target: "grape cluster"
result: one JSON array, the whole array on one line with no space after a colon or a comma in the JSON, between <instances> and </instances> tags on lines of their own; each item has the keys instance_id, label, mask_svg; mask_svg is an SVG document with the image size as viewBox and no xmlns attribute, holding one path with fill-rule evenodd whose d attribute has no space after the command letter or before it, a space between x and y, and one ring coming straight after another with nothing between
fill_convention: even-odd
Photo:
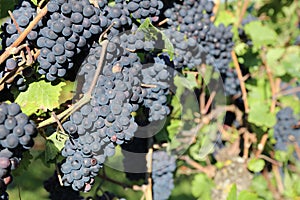
<instances>
[{"instance_id":1,"label":"grape cluster","mask_svg":"<svg viewBox=\"0 0 300 200\"><path fill-rule=\"evenodd\" d=\"M212 25L211 18L214 15L213 10L214 6L214 2L209 0L189 0L185 1L175 1L171 8L167 9L164 13L165 17L168 19L168 23L173 31L178 31L178 30L188 36L188 38L194 37L198 38L199 42L204 40L207 33Z\"/></svg>"},{"instance_id":2,"label":"grape cluster","mask_svg":"<svg viewBox=\"0 0 300 200\"><path fill-rule=\"evenodd\" d=\"M149 52L154 50L154 48L159 48L158 46L158 42L157 42L153 40L145 40L145 33L142 31L136 30L138 31L135 31L125 32L120 35L119 36L121 44L122 47L130 50L131 51L137 52L144 51Z\"/></svg>"},{"instance_id":3,"label":"grape cluster","mask_svg":"<svg viewBox=\"0 0 300 200\"><path fill-rule=\"evenodd\" d=\"M239 96L241 95L241 91L240 84L236 71L234 69L230 69L230 67L226 72L221 74L224 81L224 89L225 95L230 96Z\"/></svg>"},{"instance_id":4,"label":"grape cluster","mask_svg":"<svg viewBox=\"0 0 300 200\"><path fill-rule=\"evenodd\" d=\"M185 35L180 37L177 33L174 37L177 43L172 42L175 48L175 59L174 64L179 67L188 65L190 69L203 63L211 65L216 69L222 72L225 72L231 60L231 53L233 46L233 35L231 32L231 26L226 27L222 24L215 26L211 20L214 14L213 15L214 2L206 0L202 1L192 0L187 0L189 1L175 2L172 7L166 10L164 14L168 20L168 23L171 35L178 30ZM201 46L199 51L197 48L198 43Z\"/></svg>"},{"instance_id":5,"label":"grape cluster","mask_svg":"<svg viewBox=\"0 0 300 200\"><path fill-rule=\"evenodd\" d=\"M1 27L3 32L1 33L2 43L2 49L6 48L13 44L16 41L20 34L18 31L23 32L35 16L36 14L36 10L29 1L22 1L21 5L12 12L12 14L15 20L16 24L14 23L12 19L7 20ZM4 63L0 65L0 79L4 77L9 73L18 69L19 66L26 64L25 56L23 57L21 55L21 51L25 55L29 56L27 51L25 47L13 53L13 56L10 56ZM24 69L14 77L7 80L5 85L8 89L12 86L16 87L20 91L24 91L27 89L26 78L30 77L33 69L31 67L27 67ZM36 42L41 25L41 23L39 23L30 31L25 40L22 44L25 44L29 47L33 47Z\"/></svg>"},{"instance_id":6,"label":"grape cluster","mask_svg":"<svg viewBox=\"0 0 300 200\"><path fill-rule=\"evenodd\" d=\"M179 32L175 32L170 29L165 29L164 33L170 40L174 48L174 58L173 62L175 69L179 70L186 67L190 69L193 69L203 63L205 55L204 49L200 46L195 38L191 37L187 39L186 39L185 35Z\"/></svg>"},{"instance_id":7,"label":"grape cluster","mask_svg":"<svg viewBox=\"0 0 300 200\"><path fill-rule=\"evenodd\" d=\"M287 146L293 144L293 142L296 142L299 146L300 144L300 129L296 127L296 126L298 122L295 117L294 117L292 108L288 107L282 109L278 112L276 116L277 118L277 122L275 126L274 127L274 136L276 140L275 149L278 150L286 151L287 150Z\"/></svg>"},{"instance_id":8,"label":"grape cluster","mask_svg":"<svg viewBox=\"0 0 300 200\"><path fill-rule=\"evenodd\" d=\"M118 34L131 29L132 25L132 20L131 20L129 11L126 8L125 1L121 0L116 0L115 2L115 6L108 6L110 5L105 6L103 10L100 14L101 25L105 25L107 27L113 24L112 28L110 29L108 34L108 38L111 38L118 35Z\"/></svg>"},{"instance_id":9,"label":"grape cluster","mask_svg":"<svg viewBox=\"0 0 300 200\"><path fill-rule=\"evenodd\" d=\"M159 17L163 8L164 5L162 1L160 0L135 0L126 2L126 7L131 15L135 20L139 20L142 22L147 18L149 18L150 16L151 21L156 22L159 20Z\"/></svg>"},{"instance_id":10,"label":"grape cluster","mask_svg":"<svg viewBox=\"0 0 300 200\"><path fill-rule=\"evenodd\" d=\"M62 200L60 199L69 200L84 200L84 198L79 195L81 194L77 191L74 191L73 189L69 187L65 187L60 185L57 173L55 172L54 174L45 181L44 182L44 187L49 194L49 199L52 200Z\"/></svg>"},{"instance_id":11,"label":"grape cluster","mask_svg":"<svg viewBox=\"0 0 300 200\"><path fill-rule=\"evenodd\" d=\"M33 122L29 120L28 116L23 113L22 112L19 105L15 103L8 104L6 103L1 103L0 106L0 169L0 184L1 188L0 195L2 195L0 199L5 199L7 195L5 192L6 188L6 185L10 183L12 178L10 172L15 169L16 169L19 163L22 158L22 152L23 152L29 149L33 146L33 137L35 137L37 133L37 129Z\"/></svg>"},{"instance_id":12,"label":"grape cluster","mask_svg":"<svg viewBox=\"0 0 300 200\"><path fill-rule=\"evenodd\" d=\"M92 42L98 38L103 28L107 26L105 22L106 18L103 19L99 18L100 13L100 9L95 7L87 0L77 1L79 0L71 0L65 1L51 0L48 5L48 13L47 17L43 19L45 24L45 26L40 30L37 45L40 49L40 54L38 58L40 65L38 72L45 75L47 80L52 81L56 80L59 77L66 77L68 70L72 69L76 63L76 58L83 50L88 48Z\"/></svg>"},{"instance_id":13,"label":"grape cluster","mask_svg":"<svg viewBox=\"0 0 300 200\"><path fill-rule=\"evenodd\" d=\"M176 167L176 159L172 156L168 155L168 153L164 151L155 151L153 152L152 163L152 168L153 190L153 199L156 200L164 200L168 199L171 194L172 189L174 188L173 177L173 172L175 171Z\"/></svg>"},{"instance_id":14,"label":"grape cluster","mask_svg":"<svg viewBox=\"0 0 300 200\"><path fill-rule=\"evenodd\" d=\"M233 39L233 35L231 31L232 26L225 27L224 24L219 24L221 25L217 26L212 25L210 29L207 33L205 39L201 44L203 47L206 53L206 64L208 64L212 66L216 69L223 73L228 69L229 64L231 61L231 52L233 49L234 43L232 39Z\"/></svg>"},{"instance_id":15,"label":"grape cluster","mask_svg":"<svg viewBox=\"0 0 300 200\"><path fill-rule=\"evenodd\" d=\"M150 110L149 115L149 121L154 121L161 120L170 113L170 109L167 105L167 96L169 93L169 88L170 84L169 83L172 77L172 72L169 72L169 67L165 64L164 58L167 59L163 55L159 57L154 57L146 59L146 63L148 63L141 71L143 83L150 86L146 90L147 95L145 96L143 105Z\"/></svg>"},{"instance_id":16,"label":"grape cluster","mask_svg":"<svg viewBox=\"0 0 300 200\"><path fill-rule=\"evenodd\" d=\"M65 185L72 185L73 190L89 190L92 183L107 156L112 156L114 153L115 144L121 144L129 140L134 136L137 126L131 113L138 109L138 104L133 102L137 100L134 96L140 97L138 90L132 90L140 87L140 80L136 77L142 68L141 64L138 57L135 53L131 53L117 46L117 40L113 40L108 43L105 63L102 74L98 77L96 87L94 88L91 101L72 114L69 121L65 122L63 126L73 139L67 141L62 153L66 160L62 165L61 170L64 175L63 180ZM79 73L85 80L81 89L83 95L89 91L95 72L98 63L102 48L99 44L95 44L91 50Z\"/></svg>"}]
</instances>

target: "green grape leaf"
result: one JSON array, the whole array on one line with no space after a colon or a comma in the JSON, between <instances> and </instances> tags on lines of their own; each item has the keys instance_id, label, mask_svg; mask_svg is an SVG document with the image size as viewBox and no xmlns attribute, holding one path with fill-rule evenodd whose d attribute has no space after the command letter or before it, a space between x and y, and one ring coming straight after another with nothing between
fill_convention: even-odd
<instances>
[{"instance_id":1,"label":"green grape leaf","mask_svg":"<svg viewBox=\"0 0 300 200\"><path fill-rule=\"evenodd\" d=\"M285 51L285 49L283 48L277 47L279 48L273 48L269 49L266 55L267 62L271 69L273 74L277 76L281 76L285 74L286 72L286 71L281 65L279 62L279 60L283 55Z\"/></svg>"},{"instance_id":2,"label":"green grape leaf","mask_svg":"<svg viewBox=\"0 0 300 200\"><path fill-rule=\"evenodd\" d=\"M253 193L244 190L240 192L238 198L238 200L254 200L258 199L258 198L257 194Z\"/></svg>"},{"instance_id":3,"label":"green grape leaf","mask_svg":"<svg viewBox=\"0 0 300 200\"><path fill-rule=\"evenodd\" d=\"M174 49L173 45L170 40L163 32L158 29L151 23L150 18L148 18L139 26L138 31L140 31L144 32L146 40L155 40L159 39L157 37L160 33L162 37L162 39L164 42L164 48L162 51L167 53L170 57L171 62L172 61L174 57Z\"/></svg>"},{"instance_id":4,"label":"green grape leaf","mask_svg":"<svg viewBox=\"0 0 300 200\"><path fill-rule=\"evenodd\" d=\"M52 134L48 137L46 138L51 141L52 141L54 145L58 150L59 151L61 151L63 148L67 139L69 138L69 136L59 132L56 132Z\"/></svg>"},{"instance_id":5,"label":"green grape leaf","mask_svg":"<svg viewBox=\"0 0 300 200\"><path fill-rule=\"evenodd\" d=\"M182 129L183 125L183 121L178 119L171 119L170 123L167 127L167 130L170 138L171 138L175 137L178 132Z\"/></svg>"},{"instance_id":6,"label":"green grape leaf","mask_svg":"<svg viewBox=\"0 0 300 200\"><path fill-rule=\"evenodd\" d=\"M260 102L255 102L257 103L252 103L250 109L248 119L248 121L258 126L264 126L269 128L273 127L276 123L276 117L274 113L270 113L268 104L264 104Z\"/></svg>"},{"instance_id":7,"label":"green grape leaf","mask_svg":"<svg viewBox=\"0 0 300 200\"><path fill-rule=\"evenodd\" d=\"M245 25L245 30L246 34L248 34L253 42L254 46L259 47L263 46L264 45L271 45L276 43L277 39L277 35L275 31L269 27L265 25L263 25L261 21L253 21Z\"/></svg>"},{"instance_id":8,"label":"green grape leaf","mask_svg":"<svg viewBox=\"0 0 300 200\"><path fill-rule=\"evenodd\" d=\"M268 200L273 200L273 196L271 191L269 190L267 180L261 175L254 177L251 182L251 188L258 194L263 194L263 199Z\"/></svg>"},{"instance_id":9,"label":"green grape leaf","mask_svg":"<svg viewBox=\"0 0 300 200\"><path fill-rule=\"evenodd\" d=\"M221 10L218 14L216 19L214 23L217 27L218 26L222 23L226 26L231 25L229 24L234 24L237 19L238 18L234 17L232 13L227 11L228 10Z\"/></svg>"},{"instance_id":10,"label":"green grape leaf","mask_svg":"<svg viewBox=\"0 0 300 200\"><path fill-rule=\"evenodd\" d=\"M21 106L22 110L25 114L30 115L40 110L46 111L49 110L51 111L59 106L59 99L62 88L62 87L66 85L66 83L62 82L56 85L51 85L51 83L43 80L39 80L41 81L31 83L26 91L19 94L15 102L19 104Z\"/></svg>"},{"instance_id":11,"label":"green grape leaf","mask_svg":"<svg viewBox=\"0 0 300 200\"><path fill-rule=\"evenodd\" d=\"M57 156L58 154L59 156L59 151L53 142L54 141L48 140L46 141L45 156L45 162L47 163L52 160L54 160Z\"/></svg>"},{"instance_id":12,"label":"green grape leaf","mask_svg":"<svg viewBox=\"0 0 300 200\"><path fill-rule=\"evenodd\" d=\"M231 188L227 197L227 200L237 200L237 189L236 184L233 184Z\"/></svg>"},{"instance_id":13,"label":"green grape leaf","mask_svg":"<svg viewBox=\"0 0 300 200\"><path fill-rule=\"evenodd\" d=\"M204 174L199 174L195 175L195 176L191 186L192 188L192 192L193 196L197 198L201 197L201 199L203 199L207 200L211 199L211 189L214 185L211 179L210 179ZM204 186L206 187L203 187Z\"/></svg>"},{"instance_id":14,"label":"green grape leaf","mask_svg":"<svg viewBox=\"0 0 300 200\"><path fill-rule=\"evenodd\" d=\"M300 64L300 47L296 46L292 46L288 48L287 47L285 55L283 58L281 63L283 67L290 76L295 77L299 79L300 79L300 67L299 62Z\"/></svg>"},{"instance_id":15,"label":"green grape leaf","mask_svg":"<svg viewBox=\"0 0 300 200\"><path fill-rule=\"evenodd\" d=\"M258 172L262 171L265 165L265 161L262 159L252 158L248 161L247 166L249 170L254 172Z\"/></svg>"},{"instance_id":16,"label":"green grape leaf","mask_svg":"<svg viewBox=\"0 0 300 200\"><path fill-rule=\"evenodd\" d=\"M293 145L288 145L287 148L288 149L284 151L278 150L275 151L275 159L281 162L286 163L292 158L294 152L294 148Z\"/></svg>"}]
</instances>

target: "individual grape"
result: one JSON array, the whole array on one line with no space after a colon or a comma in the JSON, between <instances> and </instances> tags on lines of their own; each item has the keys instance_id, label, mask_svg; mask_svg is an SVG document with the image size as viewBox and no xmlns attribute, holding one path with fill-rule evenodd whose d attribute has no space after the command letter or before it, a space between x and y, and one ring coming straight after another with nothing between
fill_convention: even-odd
<instances>
[{"instance_id":1,"label":"individual grape","mask_svg":"<svg viewBox=\"0 0 300 200\"><path fill-rule=\"evenodd\" d=\"M53 46L52 49L53 52L55 56L58 56L63 54L64 52L64 46L60 44L57 44Z\"/></svg>"},{"instance_id":2,"label":"individual grape","mask_svg":"<svg viewBox=\"0 0 300 200\"><path fill-rule=\"evenodd\" d=\"M14 59L10 58L6 60L6 67L8 71L12 71L13 70L17 67L17 63Z\"/></svg>"},{"instance_id":3,"label":"individual grape","mask_svg":"<svg viewBox=\"0 0 300 200\"><path fill-rule=\"evenodd\" d=\"M16 119L12 117L8 117L5 121L4 124L5 128L9 130L12 130L17 124L17 123Z\"/></svg>"},{"instance_id":4,"label":"individual grape","mask_svg":"<svg viewBox=\"0 0 300 200\"><path fill-rule=\"evenodd\" d=\"M15 103L10 103L12 104L9 104L7 108L8 108L8 114L12 116L14 116L21 112L20 106L19 105Z\"/></svg>"},{"instance_id":5,"label":"individual grape","mask_svg":"<svg viewBox=\"0 0 300 200\"><path fill-rule=\"evenodd\" d=\"M19 142L18 137L12 134L9 134L6 138L6 143L8 148L12 148L12 149L17 147Z\"/></svg>"}]
</instances>

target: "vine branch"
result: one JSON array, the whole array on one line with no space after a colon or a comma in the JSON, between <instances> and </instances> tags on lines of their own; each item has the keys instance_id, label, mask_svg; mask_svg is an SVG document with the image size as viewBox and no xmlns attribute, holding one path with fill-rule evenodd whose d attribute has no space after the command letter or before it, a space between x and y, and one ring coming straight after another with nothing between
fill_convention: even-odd
<instances>
[{"instance_id":1,"label":"vine branch","mask_svg":"<svg viewBox=\"0 0 300 200\"><path fill-rule=\"evenodd\" d=\"M204 173L209 177L214 177L216 169L214 166L210 166L204 167L195 161L193 160L188 156L181 156L180 159L184 161L188 164L195 168L196 169Z\"/></svg>"},{"instance_id":2,"label":"vine branch","mask_svg":"<svg viewBox=\"0 0 300 200\"><path fill-rule=\"evenodd\" d=\"M237 26L239 26L242 21L245 14L250 1L249 0L245 0L245 1L242 7L238 21Z\"/></svg>"},{"instance_id":3,"label":"vine branch","mask_svg":"<svg viewBox=\"0 0 300 200\"><path fill-rule=\"evenodd\" d=\"M13 44L6 48L3 54L1 54L0 59L0 66L11 54L12 49L19 46L27 36L30 32L47 13L47 4L37 15L33 20L19 36L13 43Z\"/></svg>"},{"instance_id":4,"label":"vine branch","mask_svg":"<svg viewBox=\"0 0 300 200\"><path fill-rule=\"evenodd\" d=\"M238 62L237 56L236 55L234 51L234 49L231 53L231 54L233 61L238 77L239 81L240 81L240 85L242 93L242 98L244 102L245 112L246 114L249 113L249 107L247 97L247 93L244 80L242 74L239 63Z\"/></svg>"}]
</instances>

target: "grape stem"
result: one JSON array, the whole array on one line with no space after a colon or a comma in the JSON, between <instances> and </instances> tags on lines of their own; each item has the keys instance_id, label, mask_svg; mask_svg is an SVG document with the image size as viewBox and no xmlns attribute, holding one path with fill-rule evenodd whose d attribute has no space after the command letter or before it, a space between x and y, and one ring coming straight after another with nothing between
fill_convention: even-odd
<instances>
[{"instance_id":1,"label":"grape stem","mask_svg":"<svg viewBox=\"0 0 300 200\"><path fill-rule=\"evenodd\" d=\"M209 177L214 177L215 175L216 169L213 165L204 167L192 159L188 156L181 156L180 159L184 161L189 165L193 167L199 171L204 173Z\"/></svg>"},{"instance_id":2,"label":"grape stem","mask_svg":"<svg viewBox=\"0 0 300 200\"><path fill-rule=\"evenodd\" d=\"M261 154L264 148L268 138L268 134L267 133L263 135L259 144L258 145L258 150L255 155L257 157L259 157Z\"/></svg>"},{"instance_id":3,"label":"grape stem","mask_svg":"<svg viewBox=\"0 0 300 200\"><path fill-rule=\"evenodd\" d=\"M247 8L249 4L249 0L245 0L245 1L242 7L238 21L237 26L239 26L242 21L243 18L247 10Z\"/></svg>"},{"instance_id":4,"label":"grape stem","mask_svg":"<svg viewBox=\"0 0 300 200\"><path fill-rule=\"evenodd\" d=\"M19 36L13 43L13 44L6 48L3 54L1 54L0 59L0 66L11 54L12 49L19 46L27 36L30 32L47 13L48 12L47 8L47 4L37 15L33 20Z\"/></svg>"},{"instance_id":5,"label":"grape stem","mask_svg":"<svg viewBox=\"0 0 300 200\"><path fill-rule=\"evenodd\" d=\"M246 114L249 113L249 107L247 97L247 93L244 80L238 61L237 57L234 51L234 49L231 53L231 54L233 61L237 74L238 78L240 82L240 85L242 93L242 98L244 102L245 112Z\"/></svg>"},{"instance_id":6,"label":"grape stem","mask_svg":"<svg viewBox=\"0 0 300 200\"><path fill-rule=\"evenodd\" d=\"M274 188L272 181L271 183L270 177L268 173L268 170L265 168L262 173L263 176L267 183L267 185L269 189L272 193L274 197L274 199L278 200L281 199L280 194L278 194L278 192L275 187Z\"/></svg>"},{"instance_id":7,"label":"grape stem","mask_svg":"<svg viewBox=\"0 0 300 200\"><path fill-rule=\"evenodd\" d=\"M163 20L158 23L158 26L162 26L163 24L167 23L169 19L167 18Z\"/></svg>"},{"instance_id":8,"label":"grape stem","mask_svg":"<svg viewBox=\"0 0 300 200\"><path fill-rule=\"evenodd\" d=\"M212 16L210 20L213 22L215 21L217 13L219 9L220 5L220 0L214 0L215 5L213 9L213 11L214 15Z\"/></svg>"},{"instance_id":9,"label":"grape stem","mask_svg":"<svg viewBox=\"0 0 300 200\"><path fill-rule=\"evenodd\" d=\"M285 90L278 92L278 95L277 93L276 97L281 96L293 94L300 92L300 87L296 87L294 88Z\"/></svg>"},{"instance_id":10,"label":"grape stem","mask_svg":"<svg viewBox=\"0 0 300 200\"><path fill-rule=\"evenodd\" d=\"M261 158L269 162L274 165L276 165L280 167L282 166L282 163L279 162L267 156L262 154L263 155L260 155L256 158Z\"/></svg>"},{"instance_id":11,"label":"grape stem","mask_svg":"<svg viewBox=\"0 0 300 200\"><path fill-rule=\"evenodd\" d=\"M204 113L207 114L211 105L212 105L213 100L216 95L216 91L212 91L206 104L204 109Z\"/></svg>"},{"instance_id":12,"label":"grape stem","mask_svg":"<svg viewBox=\"0 0 300 200\"><path fill-rule=\"evenodd\" d=\"M280 194L283 194L284 190L284 188L282 180L279 169L280 168L276 165L272 164L272 169L274 170L272 170L274 174L277 185L277 188ZM274 158L274 152L270 152L271 158Z\"/></svg>"}]
</instances>

